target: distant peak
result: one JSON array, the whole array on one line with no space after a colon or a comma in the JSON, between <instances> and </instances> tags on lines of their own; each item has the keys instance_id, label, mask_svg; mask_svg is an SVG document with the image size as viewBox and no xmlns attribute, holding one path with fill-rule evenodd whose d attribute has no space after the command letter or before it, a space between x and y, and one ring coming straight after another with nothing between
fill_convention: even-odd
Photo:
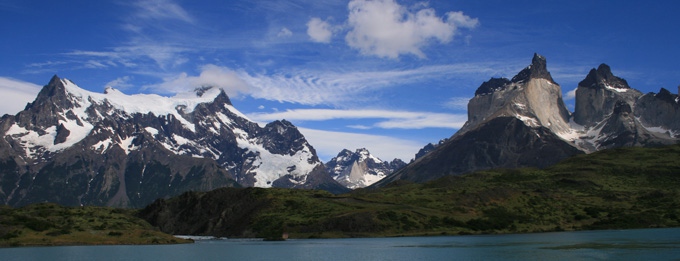
<instances>
[{"instance_id":1,"label":"distant peak","mask_svg":"<svg viewBox=\"0 0 680 261\"><path fill-rule=\"evenodd\" d=\"M678 97L678 95L675 95L673 94L668 90L664 88L661 88L659 92L653 96L656 97L658 99L671 103L675 103Z\"/></svg>"},{"instance_id":2,"label":"distant peak","mask_svg":"<svg viewBox=\"0 0 680 261\"><path fill-rule=\"evenodd\" d=\"M361 152L367 153L371 153L365 148L358 148L357 150L356 148L356 153L363 153Z\"/></svg>"},{"instance_id":3,"label":"distant peak","mask_svg":"<svg viewBox=\"0 0 680 261\"><path fill-rule=\"evenodd\" d=\"M603 63L598 66L597 71L600 75L607 76L613 76L610 66L604 63Z\"/></svg>"},{"instance_id":4,"label":"distant peak","mask_svg":"<svg viewBox=\"0 0 680 261\"><path fill-rule=\"evenodd\" d=\"M598 66L598 69L592 68L588 74L585 79L579 82L578 86L590 88L605 88L607 87L623 89L630 89L630 87L625 80L616 76L611 72L611 67L603 63Z\"/></svg>"},{"instance_id":5,"label":"distant peak","mask_svg":"<svg viewBox=\"0 0 680 261\"><path fill-rule=\"evenodd\" d=\"M59 76L55 74L50 80L48 84L49 85L51 85L56 84L61 82L61 80Z\"/></svg>"},{"instance_id":6,"label":"distant peak","mask_svg":"<svg viewBox=\"0 0 680 261\"><path fill-rule=\"evenodd\" d=\"M218 89L219 90L219 94L215 97L214 101L216 102L223 103L229 105L233 105L230 100L230 99L226 93L222 88L210 87L207 89L203 90L203 92L199 94L197 91L196 93L198 97L202 97L206 92L214 89Z\"/></svg>"},{"instance_id":7,"label":"distant peak","mask_svg":"<svg viewBox=\"0 0 680 261\"><path fill-rule=\"evenodd\" d=\"M547 62L545 57L537 53L534 53L531 65L530 65L518 73L517 75L513 77L511 81L516 83L520 82L524 82L532 79L536 79L540 78L548 80L553 83L555 83L551 76L550 72L547 69Z\"/></svg>"},{"instance_id":8,"label":"distant peak","mask_svg":"<svg viewBox=\"0 0 680 261\"><path fill-rule=\"evenodd\" d=\"M546 58L543 56L537 53L534 53L534 55L532 59L532 66L534 65L546 67Z\"/></svg>"},{"instance_id":9,"label":"distant peak","mask_svg":"<svg viewBox=\"0 0 680 261\"><path fill-rule=\"evenodd\" d=\"M44 86L38 95L38 97L46 97L44 98L62 95L65 95L66 91L65 90L65 85L64 80L66 79L62 79L55 74L51 79L48 84Z\"/></svg>"},{"instance_id":10,"label":"distant peak","mask_svg":"<svg viewBox=\"0 0 680 261\"><path fill-rule=\"evenodd\" d=\"M343 149L339 154L338 152L338 156L347 155L352 153L351 151L347 149Z\"/></svg>"}]
</instances>

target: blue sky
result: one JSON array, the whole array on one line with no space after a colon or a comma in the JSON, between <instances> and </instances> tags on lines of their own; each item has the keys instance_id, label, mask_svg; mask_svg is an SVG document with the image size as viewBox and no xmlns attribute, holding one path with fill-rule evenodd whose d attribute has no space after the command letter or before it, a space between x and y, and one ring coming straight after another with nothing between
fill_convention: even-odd
<instances>
[{"instance_id":1,"label":"blue sky","mask_svg":"<svg viewBox=\"0 0 680 261\"><path fill-rule=\"evenodd\" d=\"M108 85L128 94L151 93L170 95L204 85L215 85L225 89L238 109L257 122L265 123L277 119L287 119L297 125L325 162L344 148L353 149L365 147L382 160L400 158L408 162L421 146L452 135L467 120L466 103L480 84L492 77L511 77L529 64L534 51L545 56L554 79L561 85L567 103L573 109L573 101L568 95L591 69L604 62L610 65L614 74L626 79L632 87L645 92L657 92L662 86L675 93L680 82L680 19L677 15L680 5L674 1L466 1L347 0L339 1L294 0L290 1L182 1L178 0L114 1L60 1L0 0L0 113L16 114L54 74L70 79L83 88L101 93Z\"/></svg>"}]
</instances>

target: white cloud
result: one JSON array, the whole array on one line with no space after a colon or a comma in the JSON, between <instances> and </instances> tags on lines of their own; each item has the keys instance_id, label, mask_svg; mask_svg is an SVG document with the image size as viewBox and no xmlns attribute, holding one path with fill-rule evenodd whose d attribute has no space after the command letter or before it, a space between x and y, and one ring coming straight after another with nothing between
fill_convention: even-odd
<instances>
[{"instance_id":1,"label":"white cloud","mask_svg":"<svg viewBox=\"0 0 680 261\"><path fill-rule=\"evenodd\" d=\"M453 97L448 100L444 105L447 109L448 108L456 110L466 110L470 99L472 99L468 97Z\"/></svg>"},{"instance_id":2,"label":"white cloud","mask_svg":"<svg viewBox=\"0 0 680 261\"><path fill-rule=\"evenodd\" d=\"M350 127L361 129L375 128L392 129L412 129L435 128L444 128L459 129L465 122L468 115L460 114L454 114L423 112L397 111L391 110L346 110L324 109L298 109L294 110L287 110L282 112L268 113L254 113L247 116L255 121L266 122L281 119L293 121L324 121L336 119L386 119L377 122L373 126L355 125Z\"/></svg>"},{"instance_id":3,"label":"white cloud","mask_svg":"<svg viewBox=\"0 0 680 261\"><path fill-rule=\"evenodd\" d=\"M163 83L151 85L146 87L166 93L184 92L199 86L208 84L223 87L231 95L242 93L258 99L307 105L321 105L343 107L359 105L374 101L375 97L370 93L386 88L396 88L405 84L420 83L433 79L442 79L460 77L466 77L472 74L486 75L495 73L493 64L476 63L472 64L460 64L427 66L411 69L400 69L380 71L345 71L339 68L334 71L291 70L270 74L261 73L257 74L249 73L243 70L233 70L229 68L212 65L202 66L199 76L193 76L183 73L170 77L165 77Z\"/></svg>"},{"instance_id":4,"label":"white cloud","mask_svg":"<svg viewBox=\"0 0 680 261\"><path fill-rule=\"evenodd\" d=\"M172 20L178 20L183 21L189 23L193 23L194 19L179 5L170 0L144 0L140 1L135 1L134 4L138 9L135 15L140 18L146 19L159 20L163 20L167 19Z\"/></svg>"},{"instance_id":5,"label":"white cloud","mask_svg":"<svg viewBox=\"0 0 680 261\"><path fill-rule=\"evenodd\" d=\"M411 160L417 151L425 145L415 141L384 136L341 132L325 131L321 130L302 128L298 128L308 141L316 150L321 160L325 162L335 156L343 149L348 149L353 150L359 148L367 148L374 155L383 160L390 161L395 158L401 159L407 162Z\"/></svg>"},{"instance_id":6,"label":"white cloud","mask_svg":"<svg viewBox=\"0 0 680 261\"><path fill-rule=\"evenodd\" d=\"M462 12L460 11L452 11L454 12L449 12L445 15L447 15L447 22L456 26L457 27L459 27L471 29L476 27L479 23L478 19L469 17Z\"/></svg>"},{"instance_id":7,"label":"white cloud","mask_svg":"<svg viewBox=\"0 0 680 261\"><path fill-rule=\"evenodd\" d=\"M475 28L478 24L478 20L465 15L461 12L448 12L445 19L437 16L434 9L426 8L415 11L400 5L393 0L352 0L348 5L349 13L348 24L351 29L346 35L345 40L350 47L360 50L362 54L388 58L396 58L403 54L411 54L422 58L426 57L421 49L429 43L431 39L435 39L442 43L449 43L459 28Z\"/></svg>"},{"instance_id":8,"label":"white cloud","mask_svg":"<svg viewBox=\"0 0 680 261\"><path fill-rule=\"evenodd\" d=\"M565 100L570 100L575 99L576 92L577 88L575 88L567 92L564 96L564 100L567 101Z\"/></svg>"},{"instance_id":9,"label":"white cloud","mask_svg":"<svg viewBox=\"0 0 680 261\"><path fill-rule=\"evenodd\" d=\"M125 77L120 77L105 84L105 87L109 87L121 90L124 90L134 86L132 84L128 83L132 78L129 76L123 76Z\"/></svg>"},{"instance_id":10,"label":"white cloud","mask_svg":"<svg viewBox=\"0 0 680 261\"><path fill-rule=\"evenodd\" d=\"M164 79L164 83L146 86L146 87L162 93L177 93L195 89L195 88L203 86L212 86L222 88L228 95L232 97L236 96L240 93L245 93L249 92L249 85L241 79L237 73L227 68L209 64L201 67L201 73L197 76L189 76L185 73L182 73L174 77Z\"/></svg>"},{"instance_id":11,"label":"white cloud","mask_svg":"<svg viewBox=\"0 0 680 261\"><path fill-rule=\"evenodd\" d=\"M0 96L0 115L11 114L15 114L24 109L27 103L31 102L35 99L41 88L39 85L18 80L12 78L0 77L0 93L3 93Z\"/></svg>"},{"instance_id":12,"label":"white cloud","mask_svg":"<svg viewBox=\"0 0 680 261\"><path fill-rule=\"evenodd\" d=\"M277 37L289 37L293 35L292 31L285 27L284 27L277 33Z\"/></svg>"},{"instance_id":13,"label":"white cloud","mask_svg":"<svg viewBox=\"0 0 680 261\"><path fill-rule=\"evenodd\" d=\"M242 79L254 88L251 94L253 97L276 101L296 103L308 105L330 105L345 106L349 103L367 101L372 98L366 96L369 91L378 90L382 88L390 88L407 84L421 82L433 79L441 79L478 74L486 75L495 73L493 64L462 64L425 66L413 69L400 69L380 71L354 71L344 72L341 68L333 72L325 71L293 71L268 75L262 74L251 74L243 72L238 73Z\"/></svg>"},{"instance_id":14,"label":"white cloud","mask_svg":"<svg viewBox=\"0 0 680 261\"><path fill-rule=\"evenodd\" d=\"M319 18L314 17L309 20L307 24L307 33L312 40L316 42L325 43L330 43L332 35L332 30L331 26L328 22L324 21Z\"/></svg>"}]
</instances>

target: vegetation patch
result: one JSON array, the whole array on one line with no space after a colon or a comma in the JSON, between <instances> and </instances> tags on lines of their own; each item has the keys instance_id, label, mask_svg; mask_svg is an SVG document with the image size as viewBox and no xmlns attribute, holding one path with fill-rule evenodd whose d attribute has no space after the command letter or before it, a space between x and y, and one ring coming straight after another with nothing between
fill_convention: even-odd
<instances>
[{"instance_id":1,"label":"vegetation patch","mask_svg":"<svg viewBox=\"0 0 680 261\"><path fill-rule=\"evenodd\" d=\"M339 195L310 190L249 188L245 189L225 188L210 192L191 192L175 198L157 201L140 212L140 216L167 233L240 237L280 238L283 234L292 238L359 237L506 233L520 233L571 230L642 228L680 226L680 145L656 148L628 148L605 151L574 157L547 169L503 169L482 171L461 176L451 176L423 184L397 181L381 189L360 189L347 194ZM193 213L187 218L182 218L184 213Z\"/></svg>"},{"instance_id":2,"label":"vegetation patch","mask_svg":"<svg viewBox=\"0 0 680 261\"><path fill-rule=\"evenodd\" d=\"M21 208L13 208L5 206L0 207L0 246L41 246L64 245L90 245L113 244L148 244L185 243L190 241L179 239L159 231L145 221L134 216L135 210L109 208L103 207L66 207L51 203L32 204Z\"/></svg>"}]
</instances>

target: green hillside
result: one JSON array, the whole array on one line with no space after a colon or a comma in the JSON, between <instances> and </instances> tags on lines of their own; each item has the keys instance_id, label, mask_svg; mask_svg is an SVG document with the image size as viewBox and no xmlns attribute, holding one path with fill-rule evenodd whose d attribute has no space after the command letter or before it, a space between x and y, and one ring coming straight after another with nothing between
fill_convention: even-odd
<instances>
[{"instance_id":1,"label":"green hillside","mask_svg":"<svg viewBox=\"0 0 680 261\"><path fill-rule=\"evenodd\" d=\"M50 203L41 203L14 209L7 206L0 206L0 246L42 246L65 245L91 245L114 244L154 244L187 243L192 241L183 240L161 232L151 226L145 221L134 216L134 210L99 207L65 207Z\"/></svg>"},{"instance_id":2,"label":"green hillside","mask_svg":"<svg viewBox=\"0 0 680 261\"><path fill-rule=\"evenodd\" d=\"M392 184L378 190L360 190L337 196L322 191L248 188L244 189L225 188L209 192L191 192L166 200L159 200L139 212L140 216L167 233L223 236L230 237L262 237L276 239L285 233L294 238L325 237L363 237L386 236L536 232L567 230L661 227L680 226L680 145L659 148L625 148L577 156L546 169L489 170L461 176L453 176L422 184L408 183Z\"/></svg>"}]
</instances>

